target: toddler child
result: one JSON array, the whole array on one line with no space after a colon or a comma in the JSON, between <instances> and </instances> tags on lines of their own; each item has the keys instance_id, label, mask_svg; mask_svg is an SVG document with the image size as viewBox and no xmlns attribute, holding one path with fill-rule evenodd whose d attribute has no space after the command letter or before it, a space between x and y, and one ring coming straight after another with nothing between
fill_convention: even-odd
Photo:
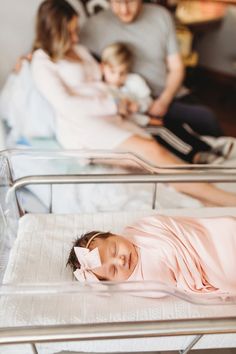
<instances>
[{"instance_id":1,"label":"toddler child","mask_svg":"<svg viewBox=\"0 0 236 354\"><path fill-rule=\"evenodd\" d=\"M136 123L142 126L146 126L149 124L158 124L156 119L151 118L146 113L152 102L151 91L144 79L140 75L130 72L132 67L132 55L129 49L123 43L115 43L108 46L103 50L101 58L101 67L104 80L108 85L116 100L125 99L130 102L130 113L128 117Z\"/></svg>"},{"instance_id":2,"label":"toddler child","mask_svg":"<svg viewBox=\"0 0 236 354\"><path fill-rule=\"evenodd\" d=\"M218 163L229 157L233 144L231 141L214 148L202 140L196 135L191 133L184 127L174 122L172 126L164 127L164 120L157 117L152 117L147 113L150 106L153 101L150 88L145 81L140 75L131 72L132 68L132 54L128 47L122 43L115 43L108 46L103 50L101 58L101 68L104 80L108 85L116 100L121 101L127 100L130 114L126 116L137 124L147 128L148 131L155 136L156 140L182 159L191 163Z\"/></svg>"},{"instance_id":3,"label":"toddler child","mask_svg":"<svg viewBox=\"0 0 236 354\"><path fill-rule=\"evenodd\" d=\"M235 275L236 263L236 217L211 217L207 218L185 217L173 217L161 215L153 215L143 218L134 224L125 228L122 236L108 232L93 231L86 234L81 238L75 241L70 253L67 264L71 266L75 276L80 281L96 281L100 280L107 281L156 281L176 289L189 293L209 294L222 296L236 295L236 279ZM160 296L159 292L156 297Z\"/></svg>"}]
</instances>

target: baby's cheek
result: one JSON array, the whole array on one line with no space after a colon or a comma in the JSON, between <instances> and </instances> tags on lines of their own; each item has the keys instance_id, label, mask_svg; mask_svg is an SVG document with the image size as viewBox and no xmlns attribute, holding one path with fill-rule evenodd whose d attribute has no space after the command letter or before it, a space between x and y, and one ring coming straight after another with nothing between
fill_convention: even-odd
<instances>
[{"instance_id":1,"label":"baby's cheek","mask_svg":"<svg viewBox=\"0 0 236 354\"><path fill-rule=\"evenodd\" d=\"M133 271L133 269L129 269L125 271L124 278L123 280L126 281L131 275Z\"/></svg>"},{"instance_id":2,"label":"baby's cheek","mask_svg":"<svg viewBox=\"0 0 236 354\"><path fill-rule=\"evenodd\" d=\"M129 278L129 275L127 271L125 270L121 271L120 271L115 278L114 281L120 282L125 281Z\"/></svg>"}]
</instances>

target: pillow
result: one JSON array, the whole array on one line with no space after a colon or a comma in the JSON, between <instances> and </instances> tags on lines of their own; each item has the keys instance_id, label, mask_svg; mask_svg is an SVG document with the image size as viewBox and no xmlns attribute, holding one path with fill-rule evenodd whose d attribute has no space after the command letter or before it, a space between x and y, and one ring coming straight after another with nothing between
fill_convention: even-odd
<instances>
[{"instance_id":1,"label":"pillow","mask_svg":"<svg viewBox=\"0 0 236 354\"><path fill-rule=\"evenodd\" d=\"M54 136L55 132L54 110L43 96L37 90L32 79L30 64L28 61L23 61L22 67L19 73L11 73L6 82L0 94L0 116L7 124L11 130L10 135L11 136L10 141L14 143L23 137L27 138L40 137L48 138Z\"/></svg>"}]
</instances>

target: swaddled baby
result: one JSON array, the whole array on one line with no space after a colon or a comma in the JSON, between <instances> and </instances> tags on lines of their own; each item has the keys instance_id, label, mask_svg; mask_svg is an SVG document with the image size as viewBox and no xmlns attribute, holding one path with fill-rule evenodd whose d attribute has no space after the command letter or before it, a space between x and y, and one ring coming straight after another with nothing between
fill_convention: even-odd
<instances>
[{"instance_id":1,"label":"swaddled baby","mask_svg":"<svg viewBox=\"0 0 236 354\"><path fill-rule=\"evenodd\" d=\"M236 263L236 217L211 217L207 218L185 217L174 217L159 215L153 215L143 218L134 224L125 228L122 235L93 231L86 234L81 238L75 241L69 256L68 263L72 268L75 276L79 281L93 281L97 280L122 281L156 281L176 289L191 293L207 293L231 295L236 295L236 279L235 275Z\"/></svg>"}]
</instances>

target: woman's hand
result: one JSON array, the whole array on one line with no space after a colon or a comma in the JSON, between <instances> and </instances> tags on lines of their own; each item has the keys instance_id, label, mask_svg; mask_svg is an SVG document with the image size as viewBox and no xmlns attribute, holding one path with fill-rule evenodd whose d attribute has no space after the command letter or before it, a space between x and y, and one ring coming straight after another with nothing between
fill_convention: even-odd
<instances>
[{"instance_id":1,"label":"woman's hand","mask_svg":"<svg viewBox=\"0 0 236 354\"><path fill-rule=\"evenodd\" d=\"M125 117L130 114L129 108L130 102L128 99L124 98L120 98L117 103L118 109L118 113L123 117Z\"/></svg>"},{"instance_id":2,"label":"woman's hand","mask_svg":"<svg viewBox=\"0 0 236 354\"><path fill-rule=\"evenodd\" d=\"M163 117L167 112L168 111L169 103L165 102L162 98L157 98L151 105L148 111L149 114L153 116L159 117Z\"/></svg>"},{"instance_id":3,"label":"woman's hand","mask_svg":"<svg viewBox=\"0 0 236 354\"><path fill-rule=\"evenodd\" d=\"M128 105L128 107L129 113L133 114L131 113L137 113L139 109L139 107L138 103L132 100L129 100Z\"/></svg>"},{"instance_id":4,"label":"woman's hand","mask_svg":"<svg viewBox=\"0 0 236 354\"><path fill-rule=\"evenodd\" d=\"M23 61L26 60L30 62L31 62L32 58L32 53L28 53L27 55L24 55L18 58L16 63L13 69L13 72L18 73L19 73L22 67Z\"/></svg>"},{"instance_id":5,"label":"woman's hand","mask_svg":"<svg viewBox=\"0 0 236 354\"><path fill-rule=\"evenodd\" d=\"M121 98L118 103L118 110L119 114L120 114L124 117L125 117L131 114L138 112L138 105L135 101L131 100L128 98Z\"/></svg>"}]
</instances>

